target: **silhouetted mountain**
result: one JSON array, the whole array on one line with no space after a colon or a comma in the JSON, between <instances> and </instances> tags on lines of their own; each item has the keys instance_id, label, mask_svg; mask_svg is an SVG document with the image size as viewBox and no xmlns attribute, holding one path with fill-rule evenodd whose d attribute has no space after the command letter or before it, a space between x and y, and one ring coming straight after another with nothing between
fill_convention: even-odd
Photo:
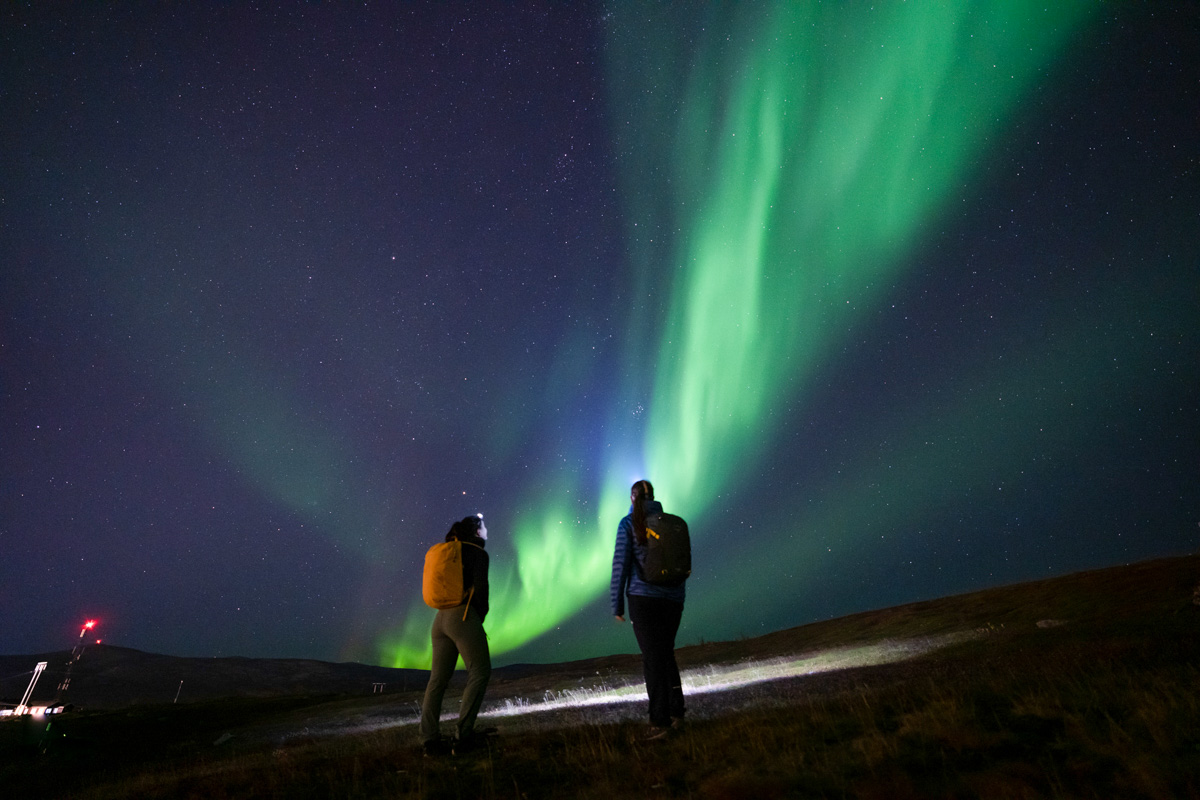
<instances>
[{"instance_id":1,"label":"silhouetted mountain","mask_svg":"<svg viewBox=\"0 0 1200 800\"><path fill-rule=\"evenodd\" d=\"M1200 615L1200 557L1192 555L1100 569L851 615L736 641L697 644L678 649L681 668L762 659L853 643L939 635L961 631L1010 632L1062 625L1070 629L1140 623L1144 616ZM375 683L383 684L383 694L422 691L429 671L301 659L187 658L154 654L110 645L92 645L74 668L64 702L90 708L116 708L138 704L171 704L178 694L180 703L223 698L264 698L306 695L371 695ZM513 664L494 670L489 695L575 688L613 675L639 676L641 667L638 655L616 654L560 664ZM13 705L21 699L37 661L49 662L30 703L37 706L54 700L71 654L67 651L21 656L0 656L0 700Z\"/></svg>"},{"instance_id":2,"label":"silhouetted mountain","mask_svg":"<svg viewBox=\"0 0 1200 800\"><path fill-rule=\"evenodd\" d=\"M62 698L67 703L90 707L117 707L146 703L173 703L177 695L180 702L230 697L262 697L311 694L371 694L376 683L384 684L383 691L391 692L422 687L429 673L421 670L396 669L353 663L335 663L303 659L254 659L241 657L197 658L162 655L102 644L89 646L72 671L70 686ZM25 656L0 656L0 699L13 705L21 699L37 662L45 661L49 664L40 678L30 705L48 704L55 699L70 657L69 650Z\"/></svg>"}]
</instances>

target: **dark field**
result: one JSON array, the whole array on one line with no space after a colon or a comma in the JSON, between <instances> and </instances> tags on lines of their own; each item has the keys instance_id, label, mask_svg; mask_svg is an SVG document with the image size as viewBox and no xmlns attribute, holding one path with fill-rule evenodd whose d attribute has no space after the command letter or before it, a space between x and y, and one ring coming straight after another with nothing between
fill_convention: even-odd
<instances>
[{"instance_id":1,"label":"dark field","mask_svg":"<svg viewBox=\"0 0 1200 800\"><path fill-rule=\"evenodd\" d=\"M0 793L7 797L229 797L623 798L627 797L1030 798L1200 798L1200 607L1192 602L1200 579L1200 557L1188 556L1074 575L846 617L744 641L700 645L680 650L681 666L696 673L800 657L819 663L828 649L846 656L815 672L689 695L689 724L669 740L645 743L642 701L552 709L490 719L502 734L476 754L432 760L419 755L411 722L421 690L412 686L384 695L273 693L186 703L79 709L46 722L0 721ZM485 709L533 703L551 695L585 696L638 681L638 658L617 656L570 664L507 668L495 676ZM935 642L944 645L904 660L834 669L882 642Z\"/></svg>"}]
</instances>

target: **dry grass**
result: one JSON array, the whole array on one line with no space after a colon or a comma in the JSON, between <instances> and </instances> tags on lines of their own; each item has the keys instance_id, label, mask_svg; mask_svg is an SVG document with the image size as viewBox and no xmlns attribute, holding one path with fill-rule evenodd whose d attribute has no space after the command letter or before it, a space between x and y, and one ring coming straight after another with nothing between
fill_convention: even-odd
<instances>
[{"instance_id":1,"label":"dry grass","mask_svg":"<svg viewBox=\"0 0 1200 800\"><path fill-rule=\"evenodd\" d=\"M910 662L796 678L690 699L690 725L666 741L645 743L641 721L592 722L604 718L579 710L511 725L489 748L469 756L431 760L418 753L411 725L365 734L274 743L248 735L267 718L288 718L326 702L320 698L140 709L62 719L61 736L31 737L24 749L11 749L0 767L0 780L18 796L93 798L141 797L534 798L564 797L825 798L1200 798L1200 646L1200 609L1188 606L1198 560L1180 559L1102 581L1092 576L1037 588L1069 623L1049 630L1024 623L1003 603L989 610L1009 621L982 638ZM1097 614L1085 597L1100 591L1111 606L1114 593L1125 592L1121 613ZM240 734L220 747L211 743L231 728ZM986 613L982 600L972 598L970 615ZM914 615L895 615L912 628ZM863 627L860 620L851 623L855 637ZM927 619L916 627L937 628Z\"/></svg>"}]
</instances>

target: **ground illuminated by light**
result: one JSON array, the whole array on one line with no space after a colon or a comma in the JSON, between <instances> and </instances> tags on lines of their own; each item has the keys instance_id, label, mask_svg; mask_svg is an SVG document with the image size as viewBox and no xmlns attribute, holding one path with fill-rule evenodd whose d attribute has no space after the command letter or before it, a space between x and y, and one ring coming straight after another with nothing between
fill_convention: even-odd
<instances>
[{"instance_id":1,"label":"ground illuminated by light","mask_svg":"<svg viewBox=\"0 0 1200 800\"><path fill-rule=\"evenodd\" d=\"M887 640L875 644L831 649L794 657L742 662L730 665L716 665L684 671L681 676L685 695L690 696L728 691L756 684L859 667L877 666L903 661L942 647L970 638L975 634L965 633L923 639ZM502 717L591 706L614 705L647 700L644 685L640 683L606 686L546 693L545 699L531 701L510 698L495 706L486 706L480 717Z\"/></svg>"},{"instance_id":2,"label":"ground illuminated by light","mask_svg":"<svg viewBox=\"0 0 1200 800\"><path fill-rule=\"evenodd\" d=\"M872 644L834 648L792 656L761 661L744 661L733 664L714 665L686 670L682 674L685 696L694 696L730 691L764 683L855 668L885 665L903 661L976 637L974 632L959 632L939 636L900 640L886 640ZM486 720L534 715L590 707L610 707L637 703L628 712L629 718L640 718L645 710L641 705L647 698L643 682L633 676L633 683L601 681L600 685L559 691L546 691L541 697L511 697L487 700L480 715L481 724ZM419 723L419 712L363 724L333 725L322 729L306 728L304 736L364 733ZM457 716L456 697L448 697L444 705L443 722L451 723Z\"/></svg>"}]
</instances>

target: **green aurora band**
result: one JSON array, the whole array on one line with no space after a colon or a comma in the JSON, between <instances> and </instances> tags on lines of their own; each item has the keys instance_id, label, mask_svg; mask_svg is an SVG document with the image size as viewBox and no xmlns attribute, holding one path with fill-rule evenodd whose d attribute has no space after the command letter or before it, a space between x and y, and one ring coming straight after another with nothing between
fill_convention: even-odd
<instances>
[{"instance_id":1,"label":"green aurora band","mask_svg":"<svg viewBox=\"0 0 1200 800\"><path fill-rule=\"evenodd\" d=\"M610 16L608 63L612 119L621 163L634 301L626 344L626 363L653 365L653 386L622 386L608 425L612 453L641 449L639 466L678 513L699 519L712 497L737 487L735 476L762 455L779 415L804 407L807 383L895 283L909 248L970 178L970 166L1031 86L1095 9L1088 3L989 2L826 5L792 2L696 8L618 6ZM562 499L515 524L516 568L494 561L489 636L494 655L509 651L545 633L599 597L607 589L613 534L636 470L615 457L596 486L567 471L545 478L535 495ZM400 629L380 642L384 664L429 667L429 612L416 601ZM844 502L815 516L811 524L852 535L862 523ZM916 433L895 459L907 463L939 458ZM885 490L911 515L903 486L891 483ZM865 490L845 485L835 493L853 505ZM879 491L877 478L865 468L859 479ZM648 410L629 421L635 405ZM663 319L656 330L645 319Z\"/></svg>"}]
</instances>

